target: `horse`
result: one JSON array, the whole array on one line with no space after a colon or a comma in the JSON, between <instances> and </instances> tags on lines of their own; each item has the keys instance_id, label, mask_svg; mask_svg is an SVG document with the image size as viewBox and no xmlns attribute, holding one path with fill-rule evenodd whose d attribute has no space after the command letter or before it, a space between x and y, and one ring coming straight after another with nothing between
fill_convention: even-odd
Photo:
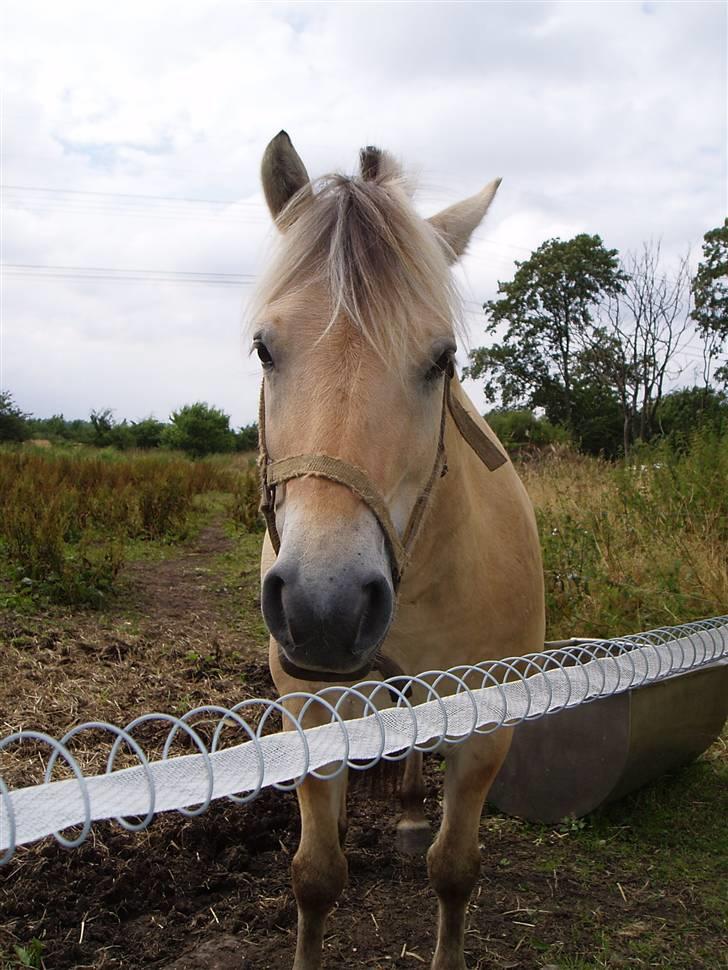
<instances>
[{"instance_id":1,"label":"horse","mask_svg":"<svg viewBox=\"0 0 728 970\"><path fill-rule=\"evenodd\" d=\"M263 192L277 229L277 245L250 309L252 346L263 367L259 429L262 506L268 525L261 558L261 609L270 634L269 664L275 686L281 695L400 673L404 675L531 652L544 643L544 593L539 541L531 502L502 446L469 400L456 375L455 360L462 311L450 267L462 255L495 196L500 179L426 220L416 213L408 180L391 154L370 146L361 150L357 175L332 174L312 182L288 135L283 130L266 146L261 169ZM403 774L397 844L403 852L427 852L428 877L438 900L438 932L431 970L464 970L465 908L480 871L479 822L488 790L508 751L511 733L506 729L447 747L442 822L433 843L423 809L422 755L411 753ZM333 780L308 777L297 790L301 820L300 843L292 862L292 881L299 915L294 970L316 970L321 966L324 923L346 885L346 771ZM327 720L309 707L306 724Z\"/></svg>"}]
</instances>

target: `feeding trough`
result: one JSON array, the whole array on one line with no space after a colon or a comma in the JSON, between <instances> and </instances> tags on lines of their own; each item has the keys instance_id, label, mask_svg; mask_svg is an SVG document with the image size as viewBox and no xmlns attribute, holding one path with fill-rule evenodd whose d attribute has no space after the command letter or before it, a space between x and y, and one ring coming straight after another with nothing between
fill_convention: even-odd
<instances>
[{"instance_id":1,"label":"feeding trough","mask_svg":"<svg viewBox=\"0 0 728 970\"><path fill-rule=\"evenodd\" d=\"M535 822L554 823L568 817L579 817L644 785L666 772L697 757L718 737L728 716L728 660L724 659L713 664L622 693L569 708L539 720L523 722L516 727L510 752L490 791L489 801L500 811Z\"/></svg>"}]
</instances>

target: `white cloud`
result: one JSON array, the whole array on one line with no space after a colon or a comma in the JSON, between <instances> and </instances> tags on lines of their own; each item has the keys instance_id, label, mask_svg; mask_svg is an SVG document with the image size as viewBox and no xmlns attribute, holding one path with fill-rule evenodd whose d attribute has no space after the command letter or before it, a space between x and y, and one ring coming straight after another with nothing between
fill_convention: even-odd
<instances>
[{"instance_id":1,"label":"white cloud","mask_svg":"<svg viewBox=\"0 0 728 970\"><path fill-rule=\"evenodd\" d=\"M497 279L509 278L513 262L548 237L598 231L610 246L635 249L644 239L662 237L669 259L691 246L697 256L703 232L724 218L726 203L726 7L715 3L240 3L42 2L4 3L3 183L92 192L239 200L244 204L228 209L82 195L22 194L29 211L12 207L9 193L3 204L3 259L13 263L256 274L269 227L258 185L259 158L268 139L282 126L290 131L312 174L353 165L361 143L387 146L420 172L425 212L472 192L495 175L505 176L499 196L463 267L471 300L492 298ZM23 409L83 416L92 407L113 406L119 415L164 414L185 401L207 398L230 411L238 424L255 418L257 373L240 348L240 309L246 292L189 285L7 278L4 286L1 384L11 388Z\"/></svg>"}]
</instances>

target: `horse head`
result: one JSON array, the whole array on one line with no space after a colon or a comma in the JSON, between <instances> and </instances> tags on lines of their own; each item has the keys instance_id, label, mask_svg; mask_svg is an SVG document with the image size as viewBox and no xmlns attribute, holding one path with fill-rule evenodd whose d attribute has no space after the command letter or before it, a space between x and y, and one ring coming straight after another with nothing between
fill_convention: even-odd
<instances>
[{"instance_id":1,"label":"horse head","mask_svg":"<svg viewBox=\"0 0 728 970\"><path fill-rule=\"evenodd\" d=\"M359 173L352 177L333 175L312 183L286 132L279 133L268 146L262 163L262 182L268 205L280 232L276 252L255 299L251 326L253 347L264 367L260 425L262 467L269 531L278 556L263 580L262 605L265 620L280 648L282 666L316 680L328 673L344 680L367 673L394 617L398 588L431 491L444 465L443 441L447 387L454 371L459 305L449 270L486 212L500 181L426 221L416 213L402 172L390 155L370 147L361 150Z\"/></svg>"}]
</instances>

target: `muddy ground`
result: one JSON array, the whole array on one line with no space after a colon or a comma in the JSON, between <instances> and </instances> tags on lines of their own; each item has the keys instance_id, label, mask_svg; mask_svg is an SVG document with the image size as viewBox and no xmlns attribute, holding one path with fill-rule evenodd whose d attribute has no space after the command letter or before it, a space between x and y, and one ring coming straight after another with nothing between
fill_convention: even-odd
<instances>
[{"instance_id":1,"label":"muddy ground","mask_svg":"<svg viewBox=\"0 0 728 970\"><path fill-rule=\"evenodd\" d=\"M295 944L295 907L289 883L289 864L297 843L298 825L295 796L266 791L247 808L218 802L197 820L165 814L143 834L128 834L112 824L97 825L82 848L66 852L52 840L19 849L12 863L0 871L0 967L35 966L55 970L150 967L162 970L260 970L290 968ZM591 820L549 828L485 813L482 824L483 874L468 911L467 956L469 968L570 968L613 967L716 968L725 964L725 909L721 913L720 847L698 827L726 810L714 781L716 752L702 762ZM219 525L211 524L187 547L134 563L127 570L125 593L101 612L7 608L0 619L0 736L24 726L59 734L82 719L101 718L121 723L152 709L182 711L199 703L233 703L245 697L272 695L256 601L255 542L234 543ZM350 797L349 886L329 923L325 943L325 967L428 967L434 944L436 900L427 885L425 862L399 858L394 850L395 803L382 802L355 788ZM33 784L34 751L7 754L0 768L10 784ZM428 812L438 820L441 764L432 757L427 764ZM98 769L102 755L89 751L83 763ZM683 865L681 853L692 843L699 854Z\"/></svg>"}]
</instances>

